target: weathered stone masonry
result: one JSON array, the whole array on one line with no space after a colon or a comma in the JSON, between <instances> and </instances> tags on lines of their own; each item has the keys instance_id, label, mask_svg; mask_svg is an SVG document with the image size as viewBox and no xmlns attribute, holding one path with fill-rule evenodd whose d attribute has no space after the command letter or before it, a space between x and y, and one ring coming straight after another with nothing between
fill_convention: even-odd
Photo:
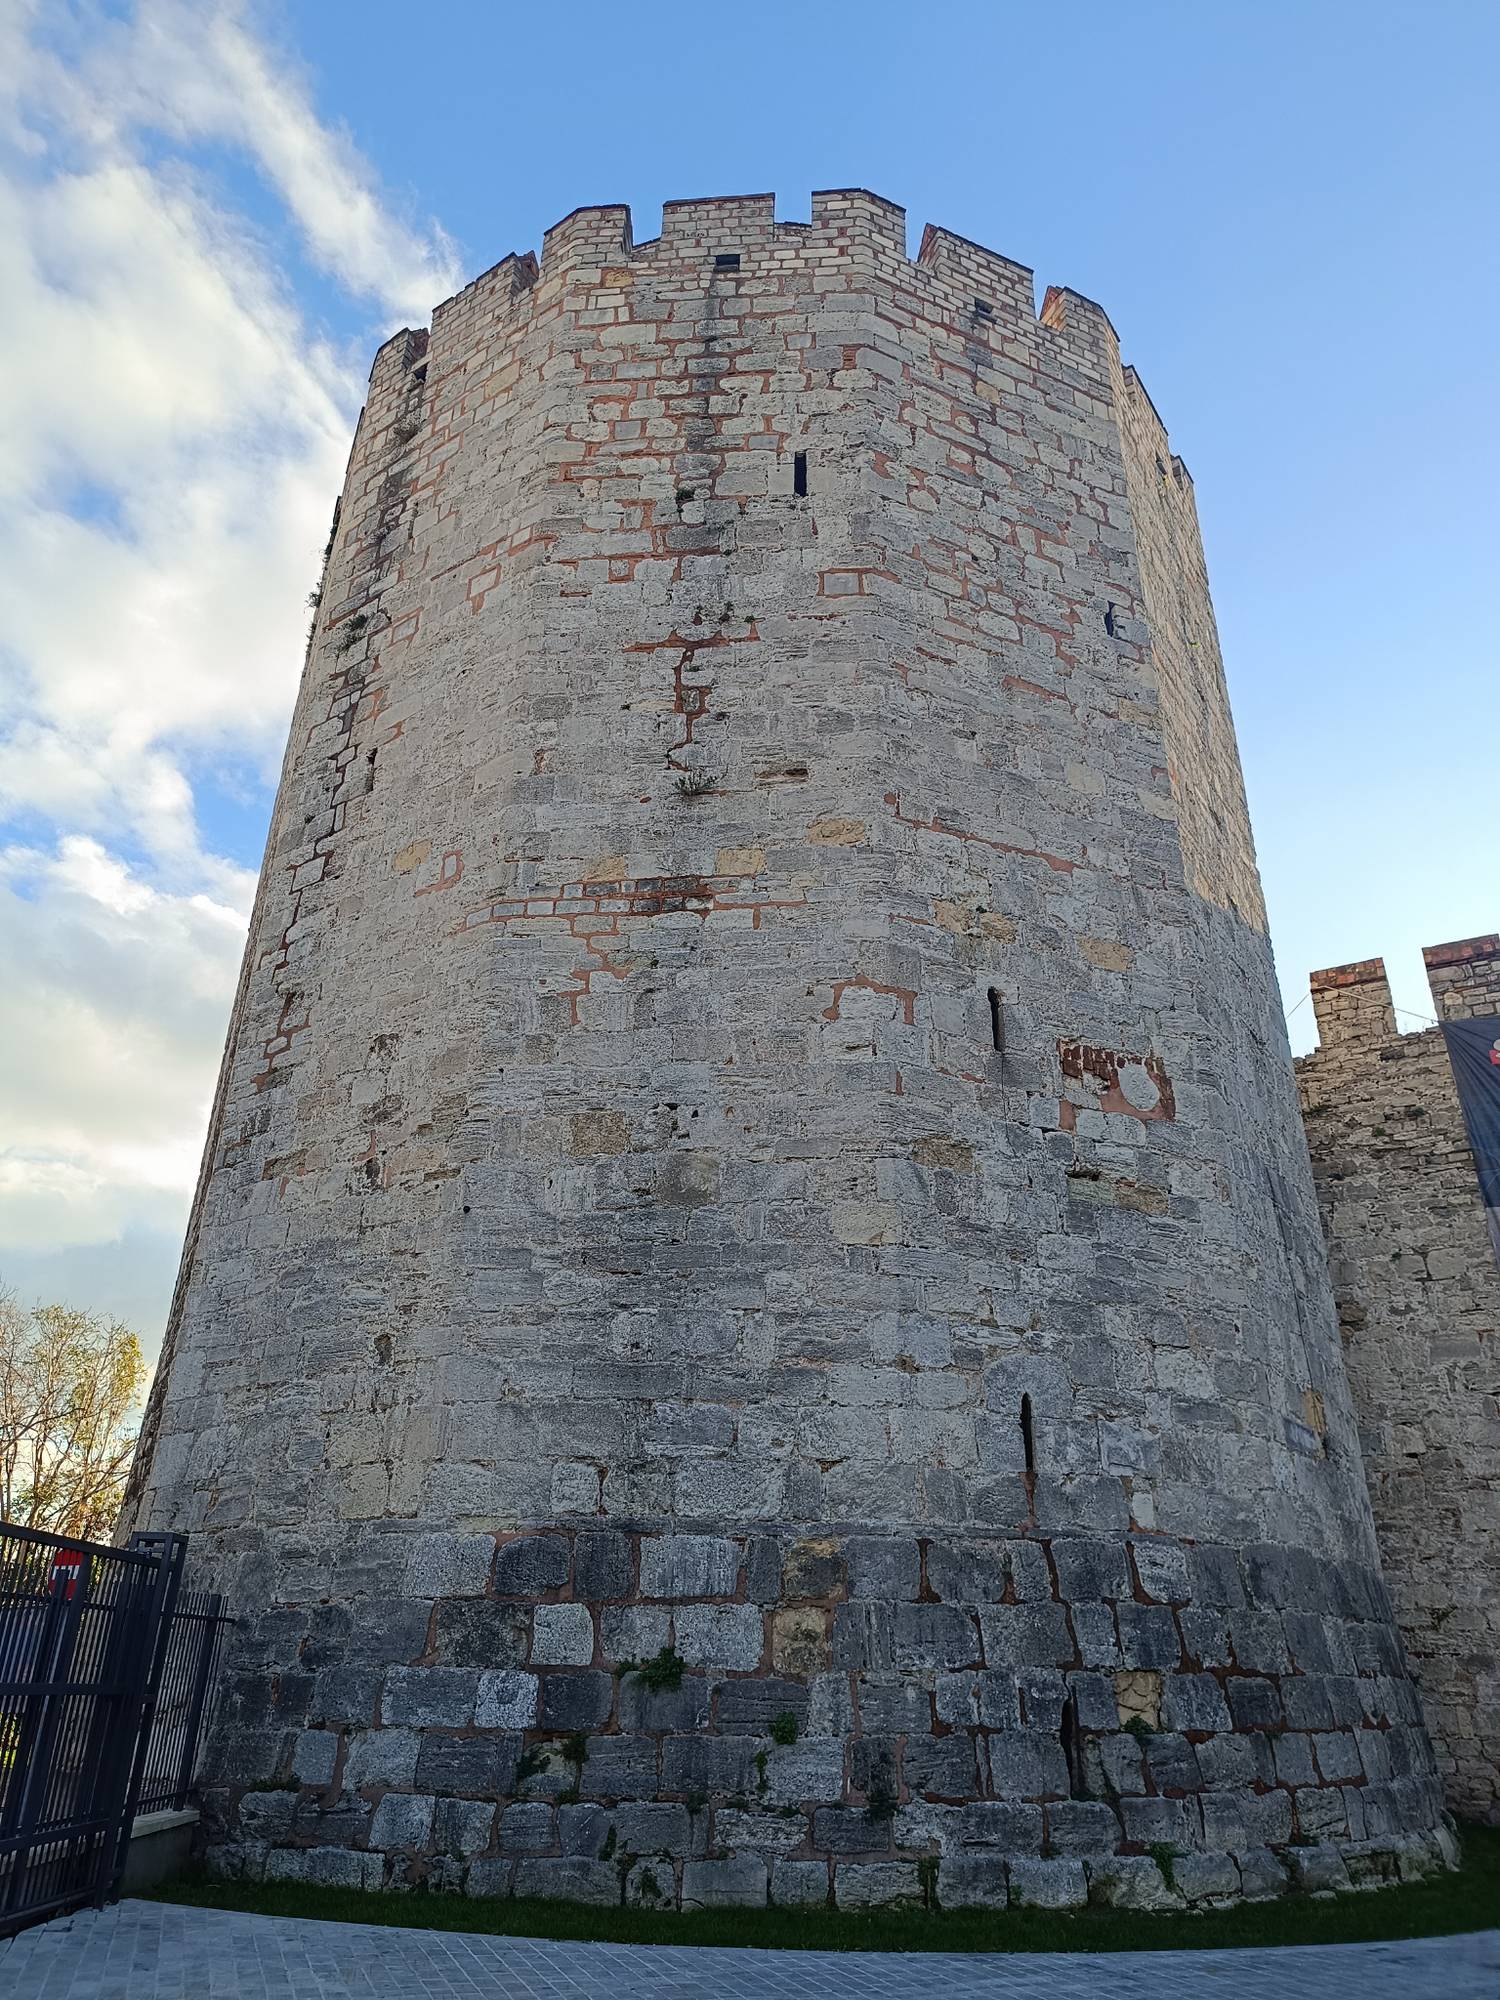
<instances>
[{"instance_id":1,"label":"weathered stone masonry","mask_svg":"<svg viewBox=\"0 0 1500 2000\"><path fill-rule=\"evenodd\" d=\"M1466 1814L1500 1822L1500 1275L1488 1237L1473 1160L1441 1028L1399 1034L1382 960L1371 960L1314 973L1311 984L1322 1047L1297 1063L1306 1125L1327 1237L1337 1305L1384 1563L1409 1659L1420 1687L1450 1805ZM1494 935L1433 947L1424 954L1435 1008L1447 1020L1500 1015L1500 939Z\"/></svg>"},{"instance_id":2,"label":"weathered stone masonry","mask_svg":"<svg viewBox=\"0 0 1500 2000\"><path fill-rule=\"evenodd\" d=\"M770 198L668 204L659 240L635 246L625 209L580 210L548 234L542 259L509 258L379 353L355 445L296 716L170 1340L135 1480L136 1518L181 1526L245 1619L210 1758L219 1865L252 1873L666 1901L1202 1899L1424 1864L1442 1851L1440 1795L1377 1566L1187 477L1100 310L1003 259L934 228L909 261L902 212L866 193L817 194L810 225L777 224Z\"/></svg>"}]
</instances>

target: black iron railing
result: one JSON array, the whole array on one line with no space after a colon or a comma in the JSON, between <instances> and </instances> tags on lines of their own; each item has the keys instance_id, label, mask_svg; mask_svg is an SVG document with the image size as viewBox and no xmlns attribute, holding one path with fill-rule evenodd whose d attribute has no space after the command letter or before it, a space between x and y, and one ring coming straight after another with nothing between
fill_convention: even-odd
<instances>
[{"instance_id":1,"label":"black iron railing","mask_svg":"<svg viewBox=\"0 0 1500 2000\"><path fill-rule=\"evenodd\" d=\"M185 1539L174 1535L137 1535L121 1549L0 1523L0 1936L68 1908L105 1901L116 1891L135 1813L143 1796L158 1805L185 1799L224 1620L217 1598L180 1592Z\"/></svg>"},{"instance_id":2,"label":"black iron railing","mask_svg":"<svg viewBox=\"0 0 1500 2000\"><path fill-rule=\"evenodd\" d=\"M138 1814L184 1808L188 1805L195 1760L215 1676L226 1621L217 1593L180 1591L169 1625L166 1656L147 1744L141 1788L134 1808Z\"/></svg>"}]
</instances>

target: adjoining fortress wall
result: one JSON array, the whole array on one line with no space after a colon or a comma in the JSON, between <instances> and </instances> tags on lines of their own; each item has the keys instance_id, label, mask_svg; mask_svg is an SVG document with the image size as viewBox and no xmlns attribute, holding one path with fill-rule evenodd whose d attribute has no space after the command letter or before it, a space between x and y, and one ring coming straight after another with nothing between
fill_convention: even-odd
<instances>
[{"instance_id":1,"label":"adjoining fortress wall","mask_svg":"<svg viewBox=\"0 0 1500 2000\"><path fill-rule=\"evenodd\" d=\"M1381 959L1314 972L1311 989L1322 1045L1296 1065L1326 1234L1341 1330L1383 1559L1406 1649L1422 1693L1449 1804L1465 1814L1500 1823L1500 1274L1486 1228L1475 1166L1441 1028L1399 1032ZM1435 1011L1446 1021L1500 1015L1500 938L1487 936L1434 947L1424 953Z\"/></svg>"},{"instance_id":2,"label":"adjoining fortress wall","mask_svg":"<svg viewBox=\"0 0 1500 2000\"><path fill-rule=\"evenodd\" d=\"M337 520L172 1325L133 1488L137 1521L181 1527L242 1618L212 1758L218 1864L248 1872L667 1901L1044 1901L1209 1899L1427 1864L1442 1852L1440 1795L1378 1569L1189 494L1099 308L1055 290L1038 318L1028 270L936 228L909 259L902 211L860 190L815 194L810 225L778 224L771 197L668 203L659 239L635 245L624 208L580 210L379 352Z\"/></svg>"}]
</instances>

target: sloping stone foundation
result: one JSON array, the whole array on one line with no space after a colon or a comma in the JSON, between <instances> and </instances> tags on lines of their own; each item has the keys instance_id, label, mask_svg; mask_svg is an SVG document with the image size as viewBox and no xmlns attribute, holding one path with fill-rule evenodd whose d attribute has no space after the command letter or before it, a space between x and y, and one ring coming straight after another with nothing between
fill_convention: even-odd
<instances>
[{"instance_id":1,"label":"sloping stone foundation","mask_svg":"<svg viewBox=\"0 0 1500 2000\"><path fill-rule=\"evenodd\" d=\"M1281 1547L1181 1547L1161 1540L1046 1537L934 1539L886 1534L724 1534L559 1528L500 1540L478 1534L415 1547L410 1581L442 1589L435 1598L277 1614L261 1631L295 1666L236 1669L211 1756L240 1782L215 1790L220 1870L250 1876L650 1903L893 1902L1170 1905L1421 1871L1449 1855L1448 1836L1405 1831L1439 1823L1442 1803L1378 1575Z\"/></svg>"}]
</instances>

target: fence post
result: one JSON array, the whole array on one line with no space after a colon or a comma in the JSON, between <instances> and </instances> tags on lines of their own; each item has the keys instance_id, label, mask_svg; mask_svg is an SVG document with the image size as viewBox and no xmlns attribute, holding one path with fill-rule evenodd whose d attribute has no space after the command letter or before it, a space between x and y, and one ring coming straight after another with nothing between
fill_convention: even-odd
<instances>
[{"instance_id":1,"label":"fence post","mask_svg":"<svg viewBox=\"0 0 1500 2000\"><path fill-rule=\"evenodd\" d=\"M72 1661L80 1620L92 1578L92 1562L85 1555L71 1587L65 1588L66 1571L52 1571L44 1620L38 1642L38 1660L48 1668L39 1690L27 1698L27 1725L22 1735L26 1756L14 1808L6 1814L5 1834L14 1833L17 1841L16 1861L9 1870L0 1915L15 1907L24 1885L25 1873L20 1864L45 1805L55 1746L65 1716L66 1697L61 1684Z\"/></svg>"},{"instance_id":2,"label":"fence post","mask_svg":"<svg viewBox=\"0 0 1500 2000\"><path fill-rule=\"evenodd\" d=\"M134 1748L126 1789L107 1871L103 1871L96 1902L98 1908L117 1897L146 1764L156 1705L170 1645L173 1615L180 1587L187 1539L179 1534L136 1532L131 1536L126 1548L157 1556L157 1565L147 1618L145 1656L148 1665L134 1725Z\"/></svg>"},{"instance_id":3,"label":"fence post","mask_svg":"<svg viewBox=\"0 0 1500 2000\"><path fill-rule=\"evenodd\" d=\"M197 1657L193 1669L193 1688L184 1733L183 1752L176 1779L175 1796L180 1806L186 1798L191 1782L198 1744L198 1738L221 1629L222 1599L218 1594L206 1594L203 1601L205 1614L199 1627Z\"/></svg>"}]
</instances>

